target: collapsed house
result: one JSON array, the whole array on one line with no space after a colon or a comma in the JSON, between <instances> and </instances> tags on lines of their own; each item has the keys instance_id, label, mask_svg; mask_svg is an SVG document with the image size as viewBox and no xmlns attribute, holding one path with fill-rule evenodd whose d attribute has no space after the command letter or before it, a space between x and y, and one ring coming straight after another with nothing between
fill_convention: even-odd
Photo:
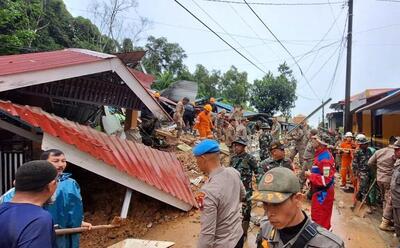
<instances>
[{"instance_id":1,"label":"collapsed house","mask_svg":"<svg viewBox=\"0 0 400 248\"><path fill-rule=\"evenodd\" d=\"M171 120L168 115L143 84L152 80L142 73L126 66L128 59L130 64L137 63L143 55L135 58L134 54L129 54L124 57L100 53L82 49L67 49L58 51L6 56L0 56L0 152L0 176L1 180L0 195L11 187L15 172L22 163L39 157L42 150L54 148L64 151L69 163L125 186L127 190L121 212L121 217L126 217L132 192L137 191L185 211L189 210L196 205L190 186L190 182L174 153L156 150L131 140L127 140L118 135L110 135L98 130L103 129L100 121L104 106L126 110L126 117L123 131L127 132L136 126L138 113L145 105L158 119Z\"/></svg>"}]
</instances>

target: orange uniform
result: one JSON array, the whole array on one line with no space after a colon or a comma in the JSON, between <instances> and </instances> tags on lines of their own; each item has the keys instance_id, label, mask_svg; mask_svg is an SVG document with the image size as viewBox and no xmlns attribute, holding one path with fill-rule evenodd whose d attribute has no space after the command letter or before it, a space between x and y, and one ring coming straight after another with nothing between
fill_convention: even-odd
<instances>
[{"instance_id":1,"label":"orange uniform","mask_svg":"<svg viewBox=\"0 0 400 248\"><path fill-rule=\"evenodd\" d=\"M351 179L352 183L354 183L353 180L352 171L351 167L353 156L353 151L351 150L355 149L355 145L352 141L348 141L346 140L341 143L340 148L347 150L349 150L349 152L343 151L341 151L342 155L341 156L341 186L346 186L347 174Z\"/></svg>"},{"instance_id":2,"label":"orange uniform","mask_svg":"<svg viewBox=\"0 0 400 248\"><path fill-rule=\"evenodd\" d=\"M200 138L208 138L212 137L212 128L213 130L212 117L211 112L203 111L198 115L194 128L195 127L199 132Z\"/></svg>"}]
</instances>

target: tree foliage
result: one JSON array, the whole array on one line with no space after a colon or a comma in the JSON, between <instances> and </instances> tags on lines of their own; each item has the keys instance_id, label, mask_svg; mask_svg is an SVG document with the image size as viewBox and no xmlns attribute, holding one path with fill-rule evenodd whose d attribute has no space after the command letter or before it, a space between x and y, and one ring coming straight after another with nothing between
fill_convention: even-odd
<instances>
[{"instance_id":1,"label":"tree foliage","mask_svg":"<svg viewBox=\"0 0 400 248\"><path fill-rule=\"evenodd\" d=\"M237 68L232 66L228 71L224 73L219 84L219 89L221 92L221 96L225 99L232 104L239 104L245 106L249 99L249 95L250 85L247 79L247 72L239 72Z\"/></svg>"},{"instance_id":2,"label":"tree foliage","mask_svg":"<svg viewBox=\"0 0 400 248\"><path fill-rule=\"evenodd\" d=\"M260 80L255 80L251 92L251 96L250 101L253 106L260 112L266 113L272 116L274 114L279 111L285 115L289 115L292 107L293 109L297 97L295 93L296 92L297 82L293 76L292 72L286 63L280 65L278 69L279 75L275 77L271 72L266 75Z\"/></svg>"},{"instance_id":3,"label":"tree foliage","mask_svg":"<svg viewBox=\"0 0 400 248\"><path fill-rule=\"evenodd\" d=\"M183 61L187 56L184 50L179 44L175 43L170 43L165 37L157 38L153 36L148 36L147 43L144 48L147 52L143 60L143 63L148 73L155 75L161 74L167 71L171 72L175 76L179 75L183 70L187 70L185 65L184 65Z\"/></svg>"},{"instance_id":4,"label":"tree foliage","mask_svg":"<svg viewBox=\"0 0 400 248\"><path fill-rule=\"evenodd\" d=\"M217 87L221 79L221 73L218 71L214 70L210 73L204 66L199 64L200 65L197 65L195 70L193 74L193 81L197 82L198 84L198 97L202 98L219 97L220 95L218 92Z\"/></svg>"}]
</instances>

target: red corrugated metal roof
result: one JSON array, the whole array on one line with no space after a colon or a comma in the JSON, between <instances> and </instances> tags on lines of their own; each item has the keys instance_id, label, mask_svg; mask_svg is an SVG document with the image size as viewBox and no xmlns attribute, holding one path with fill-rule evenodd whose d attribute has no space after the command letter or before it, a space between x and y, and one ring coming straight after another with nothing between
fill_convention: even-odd
<instances>
[{"instance_id":1,"label":"red corrugated metal roof","mask_svg":"<svg viewBox=\"0 0 400 248\"><path fill-rule=\"evenodd\" d=\"M0 76L19 73L42 70L87 63L93 62L105 59L107 57L114 57L113 55L103 54L81 49L66 49L55 51L24 54L3 56L0 56Z\"/></svg>"},{"instance_id":2,"label":"red corrugated metal roof","mask_svg":"<svg viewBox=\"0 0 400 248\"><path fill-rule=\"evenodd\" d=\"M78 149L89 154L95 158L103 161L107 164L116 168L121 171L177 198L193 206L197 206L192 193L189 180L175 154L153 149L145 145L122 139L113 135L109 135L91 128L56 116L48 113L37 107L27 106L23 106L0 100L0 110L9 114L17 117L33 126L41 128L44 133L57 137L67 144L73 145Z\"/></svg>"},{"instance_id":3,"label":"red corrugated metal roof","mask_svg":"<svg viewBox=\"0 0 400 248\"><path fill-rule=\"evenodd\" d=\"M142 72L128 67L128 69L141 84L146 88L150 89L151 87L151 86L155 80L155 76L154 76L150 74L146 74Z\"/></svg>"}]
</instances>

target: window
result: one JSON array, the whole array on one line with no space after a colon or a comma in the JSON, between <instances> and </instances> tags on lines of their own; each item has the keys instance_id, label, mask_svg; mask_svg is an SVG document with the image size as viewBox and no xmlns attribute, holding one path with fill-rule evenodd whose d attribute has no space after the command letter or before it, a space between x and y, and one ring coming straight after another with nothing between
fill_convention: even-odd
<instances>
[{"instance_id":1,"label":"window","mask_svg":"<svg viewBox=\"0 0 400 248\"><path fill-rule=\"evenodd\" d=\"M382 136L382 115L376 115L378 116L374 116L374 121L373 125L374 123L373 133L375 137L381 138Z\"/></svg>"}]
</instances>

